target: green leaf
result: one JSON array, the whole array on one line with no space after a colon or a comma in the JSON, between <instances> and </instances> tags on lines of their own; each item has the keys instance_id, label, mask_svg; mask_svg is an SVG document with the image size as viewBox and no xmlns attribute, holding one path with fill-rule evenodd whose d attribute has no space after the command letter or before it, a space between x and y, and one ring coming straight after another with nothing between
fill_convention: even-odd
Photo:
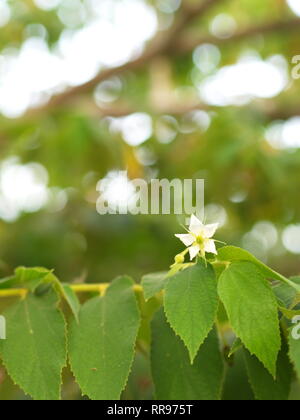
<instances>
[{"instance_id":1,"label":"green leaf","mask_svg":"<svg viewBox=\"0 0 300 420\"><path fill-rule=\"evenodd\" d=\"M300 379L300 320L297 325L291 329L289 337L289 354L290 358L293 363L299 379Z\"/></svg>"},{"instance_id":2,"label":"green leaf","mask_svg":"<svg viewBox=\"0 0 300 420\"><path fill-rule=\"evenodd\" d=\"M235 333L242 341L251 354L255 354L274 377L276 373L276 362L279 351L281 347L281 341L277 308L277 302L270 285L264 277L259 269L252 262L238 262L232 264L224 271L219 280L219 295L225 307L229 317L230 322Z\"/></svg>"},{"instance_id":3,"label":"green leaf","mask_svg":"<svg viewBox=\"0 0 300 420\"><path fill-rule=\"evenodd\" d=\"M300 301L299 298L299 294L292 288L286 284L281 283L272 288L277 298L279 309L282 314L286 319L290 320L294 318L295 316L300 315L300 309L299 305ZM300 284L300 277L293 277L289 279L295 283Z\"/></svg>"},{"instance_id":4,"label":"green leaf","mask_svg":"<svg viewBox=\"0 0 300 420\"><path fill-rule=\"evenodd\" d=\"M191 361L194 360L201 345L212 328L217 314L218 306L217 284L214 272L210 264L206 267L202 261L196 265L185 270L172 277L166 286L165 293L164 305L167 318L171 326L174 330L183 340L189 350Z\"/></svg>"},{"instance_id":5,"label":"green leaf","mask_svg":"<svg viewBox=\"0 0 300 420\"><path fill-rule=\"evenodd\" d=\"M103 297L93 298L82 306L79 315L79 324L72 322L69 340L69 353L72 370L83 393L93 400L110 400L119 399L122 391L125 387L134 357L135 344L140 322L140 316L133 288L133 281L127 277L122 277L117 279L112 283Z\"/></svg>"},{"instance_id":6,"label":"green leaf","mask_svg":"<svg viewBox=\"0 0 300 420\"><path fill-rule=\"evenodd\" d=\"M241 248L233 246L226 246L218 249L218 259L222 261L236 262L241 261L248 261L253 263L258 266L266 278L267 277L274 278L274 273L272 269L271 269L259 260L253 255L249 252Z\"/></svg>"},{"instance_id":7,"label":"green leaf","mask_svg":"<svg viewBox=\"0 0 300 420\"><path fill-rule=\"evenodd\" d=\"M222 400L231 401L251 401L255 399L254 395L249 383L245 364L243 356L243 350L241 349L235 353L226 370L226 375L224 383L224 388L223 393Z\"/></svg>"},{"instance_id":8,"label":"green leaf","mask_svg":"<svg viewBox=\"0 0 300 420\"><path fill-rule=\"evenodd\" d=\"M49 275L52 272L49 270L44 268L38 267L32 268L20 267L15 270L15 274L17 279L17 282L24 287L28 288L29 290L34 291L41 283L46 282L50 282Z\"/></svg>"},{"instance_id":9,"label":"green leaf","mask_svg":"<svg viewBox=\"0 0 300 420\"><path fill-rule=\"evenodd\" d=\"M79 302L75 294L68 285L63 285L59 280L52 272L54 271L39 267L32 268L20 267L15 270L15 276L17 283L40 295L47 292L48 288L52 285L60 296L65 299L69 306L76 320L78 321Z\"/></svg>"},{"instance_id":10,"label":"green leaf","mask_svg":"<svg viewBox=\"0 0 300 420\"><path fill-rule=\"evenodd\" d=\"M139 346L141 346L145 349L150 349L151 341L151 322L153 318L154 313L160 308L161 308L162 304L161 300L154 297L146 301L144 297L143 293L136 293L137 300L141 315L141 322L138 337Z\"/></svg>"},{"instance_id":11,"label":"green leaf","mask_svg":"<svg viewBox=\"0 0 300 420\"><path fill-rule=\"evenodd\" d=\"M1 357L6 368L13 381L17 384L28 394L37 400L56 400L60 399L61 377L62 368L66 365L66 348L65 325L64 317L57 307L58 303L58 298L56 293L51 288L46 295L40 297L30 294L24 299L18 302L7 310L5 314L7 326L7 339L0 341L0 351Z\"/></svg>"},{"instance_id":12,"label":"green leaf","mask_svg":"<svg viewBox=\"0 0 300 420\"><path fill-rule=\"evenodd\" d=\"M152 348L151 353L152 373L155 385L157 399L162 400L216 400L220 399L224 373L224 367L219 348L219 341L215 330L211 331L200 350L195 360L193 365L191 365L188 352L182 341L175 334L167 322L162 308L155 316L152 322Z\"/></svg>"},{"instance_id":13,"label":"green leaf","mask_svg":"<svg viewBox=\"0 0 300 420\"><path fill-rule=\"evenodd\" d=\"M288 400L291 388L292 374L293 370L285 349L279 353L277 365L277 372L275 380L256 357L251 355L247 350L244 350L244 355L248 373L251 386L257 400Z\"/></svg>"},{"instance_id":14,"label":"green leaf","mask_svg":"<svg viewBox=\"0 0 300 420\"><path fill-rule=\"evenodd\" d=\"M300 285L286 278L280 274L270 268L259 260L249 252L243 249L237 247L231 246L225 246L227 247L220 248L218 252L218 259L222 261L236 262L239 261L246 261L251 262L257 266L265 277L278 280L288 285L300 293Z\"/></svg>"},{"instance_id":15,"label":"green leaf","mask_svg":"<svg viewBox=\"0 0 300 420\"><path fill-rule=\"evenodd\" d=\"M17 283L17 279L16 276L9 276L11 277L7 277L0 280L0 289L6 289L14 287Z\"/></svg>"},{"instance_id":16,"label":"green leaf","mask_svg":"<svg viewBox=\"0 0 300 420\"><path fill-rule=\"evenodd\" d=\"M274 292L280 305L280 306L284 306L286 308L291 308L294 300L297 296L297 292L286 284L281 283L274 286L273 289Z\"/></svg>"},{"instance_id":17,"label":"green leaf","mask_svg":"<svg viewBox=\"0 0 300 420\"><path fill-rule=\"evenodd\" d=\"M236 338L231 347L228 355L229 359L232 356L239 350L243 347L243 345L240 339L238 338Z\"/></svg>"},{"instance_id":18,"label":"green leaf","mask_svg":"<svg viewBox=\"0 0 300 420\"><path fill-rule=\"evenodd\" d=\"M300 310L291 310L284 308L286 307L279 306L279 309L282 314L283 314L286 319L291 320L296 316L299 316L300 314Z\"/></svg>"},{"instance_id":19,"label":"green leaf","mask_svg":"<svg viewBox=\"0 0 300 420\"><path fill-rule=\"evenodd\" d=\"M59 295L65 300L74 316L77 322L78 322L78 315L80 307L80 304L76 294L75 293L68 284L62 284L59 280L53 273L54 272L50 272L45 280L46 282L50 282Z\"/></svg>"},{"instance_id":20,"label":"green leaf","mask_svg":"<svg viewBox=\"0 0 300 420\"><path fill-rule=\"evenodd\" d=\"M77 322L79 322L79 319L80 303L76 294L71 287L67 284L63 284L62 286L64 293L63 295L71 310Z\"/></svg>"},{"instance_id":21,"label":"green leaf","mask_svg":"<svg viewBox=\"0 0 300 420\"><path fill-rule=\"evenodd\" d=\"M169 278L167 278L167 272L157 272L159 273L154 273L143 276L142 281L141 283L144 291L144 295L146 300L147 300L155 296L155 295L163 290L166 284L169 280Z\"/></svg>"}]
</instances>

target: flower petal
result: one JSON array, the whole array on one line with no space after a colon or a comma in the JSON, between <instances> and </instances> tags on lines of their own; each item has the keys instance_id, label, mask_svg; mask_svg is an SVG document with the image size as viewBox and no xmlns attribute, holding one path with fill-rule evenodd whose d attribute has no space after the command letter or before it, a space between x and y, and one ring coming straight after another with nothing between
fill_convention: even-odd
<instances>
[{"instance_id":1,"label":"flower petal","mask_svg":"<svg viewBox=\"0 0 300 420\"><path fill-rule=\"evenodd\" d=\"M184 244L184 245L188 247L194 243L195 239L193 235L189 234L176 234L175 236L181 240Z\"/></svg>"},{"instance_id":2,"label":"flower petal","mask_svg":"<svg viewBox=\"0 0 300 420\"><path fill-rule=\"evenodd\" d=\"M210 253L217 254L217 251L214 240L210 239L205 242L205 252Z\"/></svg>"},{"instance_id":3,"label":"flower petal","mask_svg":"<svg viewBox=\"0 0 300 420\"><path fill-rule=\"evenodd\" d=\"M192 260L199 254L200 250L200 246L199 245L195 245L189 248L190 259Z\"/></svg>"},{"instance_id":4,"label":"flower petal","mask_svg":"<svg viewBox=\"0 0 300 420\"><path fill-rule=\"evenodd\" d=\"M204 237L207 238L212 238L217 230L219 226L219 224L217 223L213 224L205 225L204 228Z\"/></svg>"},{"instance_id":5,"label":"flower petal","mask_svg":"<svg viewBox=\"0 0 300 420\"><path fill-rule=\"evenodd\" d=\"M193 234L197 236L199 236L203 234L204 225L203 224L195 215L192 215L190 221L189 231Z\"/></svg>"}]
</instances>

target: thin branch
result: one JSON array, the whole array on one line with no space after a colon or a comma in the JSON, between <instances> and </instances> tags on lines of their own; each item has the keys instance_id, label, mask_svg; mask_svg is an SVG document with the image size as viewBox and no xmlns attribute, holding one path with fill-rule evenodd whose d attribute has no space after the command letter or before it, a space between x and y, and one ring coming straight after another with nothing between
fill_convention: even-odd
<instances>
[{"instance_id":1,"label":"thin branch","mask_svg":"<svg viewBox=\"0 0 300 420\"><path fill-rule=\"evenodd\" d=\"M170 103L166 106L162 107L158 110L153 107L140 108L136 108L127 106L122 106L117 104L113 106L107 107L100 107L96 104L91 101L88 104L84 101L82 108L81 106L77 108L80 112L89 116L97 118L114 117L114 118L125 117L134 113L141 112L149 113L154 116L159 116L163 114L167 115L178 116L182 116L189 113L189 112L201 110L204 111L210 111L216 108L213 106L207 105L198 101L178 103Z\"/></svg>"},{"instance_id":2,"label":"thin branch","mask_svg":"<svg viewBox=\"0 0 300 420\"><path fill-rule=\"evenodd\" d=\"M82 113L92 118L102 118L111 117L118 118L127 116L137 112L143 112L148 113L155 117L161 116L162 114L174 116L179 118L194 111L219 112L217 111L225 108L206 104L200 102L188 103L184 101L181 103L171 103L163 108L157 110L152 107L140 108L139 109L118 104L110 107L104 107L102 108L96 105L93 101L83 102L83 107L79 107L78 110ZM263 116L269 121L280 120L286 120L296 116L300 116L300 105L296 104L292 106L283 107L282 105L272 104L267 100L262 104L256 103L255 110ZM243 109L248 108L253 110L254 105L252 103L241 106Z\"/></svg>"},{"instance_id":3,"label":"thin branch","mask_svg":"<svg viewBox=\"0 0 300 420\"><path fill-rule=\"evenodd\" d=\"M224 0L207 0L200 2L200 4L182 8L184 11L182 22L182 28L184 28L189 24L195 19L201 17L208 12L211 8L216 6L220 3L224 2Z\"/></svg>"},{"instance_id":4,"label":"thin branch","mask_svg":"<svg viewBox=\"0 0 300 420\"><path fill-rule=\"evenodd\" d=\"M135 70L141 67L145 64L153 59L157 54L157 48L152 48L137 59L126 63L123 65L104 70L103 70L95 77L89 81L83 84L69 89L62 93L55 96L44 106L37 109L47 110L52 109L63 104L67 102L74 97L75 97L90 91L103 81L108 79L112 77L126 72Z\"/></svg>"},{"instance_id":5,"label":"thin branch","mask_svg":"<svg viewBox=\"0 0 300 420\"><path fill-rule=\"evenodd\" d=\"M163 114L178 117L183 116L194 111L216 111L224 109L224 107L217 107L219 106L205 104L199 101L196 101L188 103L185 101L174 103L170 103L161 109L157 110L152 107L142 108L136 108L117 104L110 107L99 107L92 101L84 102L82 107L79 107L80 112L85 113L91 117L97 118L114 117L116 118L121 117L125 117L131 114L139 112L143 112L151 114L153 116L159 116ZM296 104L292 106L283 107L282 105L272 104L267 100L262 104L256 102L255 109L269 120L286 120L295 116L300 116L300 104ZM241 106L243 109L248 108L253 109L253 103Z\"/></svg>"},{"instance_id":6,"label":"thin branch","mask_svg":"<svg viewBox=\"0 0 300 420\"><path fill-rule=\"evenodd\" d=\"M283 107L274 108L270 110L264 111L264 113L267 117L268 119L273 120L286 120L293 117L300 116L300 105L292 107L289 107L291 106L285 108Z\"/></svg>"},{"instance_id":7,"label":"thin branch","mask_svg":"<svg viewBox=\"0 0 300 420\"><path fill-rule=\"evenodd\" d=\"M254 25L242 30L238 31L230 37L226 38L218 38L214 36L209 35L196 38L186 37L181 37L173 48L173 52L179 54L187 53L193 50L199 45L206 43L210 43L219 45L228 43L241 41L248 38L261 35L266 35L270 33L279 32L283 32L300 31L300 18L294 18L284 21L270 22L259 25Z\"/></svg>"}]
</instances>

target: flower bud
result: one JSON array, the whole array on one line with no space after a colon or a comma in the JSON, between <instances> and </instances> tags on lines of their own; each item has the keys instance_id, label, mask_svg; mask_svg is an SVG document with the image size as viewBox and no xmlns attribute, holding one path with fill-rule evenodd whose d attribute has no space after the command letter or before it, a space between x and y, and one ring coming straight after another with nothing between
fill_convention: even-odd
<instances>
[{"instance_id":1,"label":"flower bud","mask_svg":"<svg viewBox=\"0 0 300 420\"><path fill-rule=\"evenodd\" d=\"M177 254L179 255L176 255L175 259L175 263L178 264L179 264L183 263L185 259L183 255L181 254Z\"/></svg>"}]
</instances>

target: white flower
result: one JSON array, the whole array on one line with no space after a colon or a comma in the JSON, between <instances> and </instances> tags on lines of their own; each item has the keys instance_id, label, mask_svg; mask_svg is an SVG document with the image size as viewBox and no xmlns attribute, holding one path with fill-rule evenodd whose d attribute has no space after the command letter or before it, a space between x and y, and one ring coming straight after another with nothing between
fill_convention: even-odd
<instances>
[{"instance_id":1,"label":"white flower","mask_svg":"<svg viewBox=\"0 0 300 420\"><path fill-rule=\"evenodd\" d=\"M210 253L217 254L215 242L212 238L217 230L219 225L218 223L214 224L204 225L196 216L192 215L191 218L189 229L187 234L180 234L174 235L180 239L189 250L190 258L192 260L200 253L202 257L205 257L205 253Z\"/></svg>"}]
</instances>

